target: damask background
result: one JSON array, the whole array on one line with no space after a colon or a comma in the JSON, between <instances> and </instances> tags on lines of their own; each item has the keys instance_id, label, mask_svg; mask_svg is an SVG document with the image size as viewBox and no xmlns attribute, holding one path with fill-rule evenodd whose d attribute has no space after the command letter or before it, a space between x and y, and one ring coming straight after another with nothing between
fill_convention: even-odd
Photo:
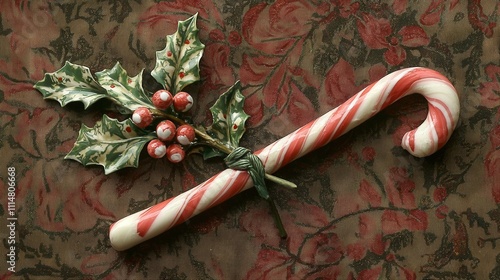
<instances>
[{"instance_id":1,"label":"damask background","mask_svg":"<svg viewBox=\"0 0 500 280\"><path fill-rule=\"evenodd\" d=\"M0 1L0 183L1 251L7 253L7 167L16 168L17 260L15 273L9 272L5 261L0 262L0 279L320 279L500 279L500 118L500 2L473 0L391 1L317 0L239 1L177 0L167 1L127 0L55 1ZM87 66L94 72L112 68L117 60L133 76L145 67L145 88L154 89L158 85L148 74L154 67L155 51L164 48L166 35L174 33L178 22L198 13L199 36L206 46L201 65L202 81L195 86L194 123L210 124L208 107L239 79L246 97L245 110L251 116L241 145L256 151L337 106L370 83L395 70L415 66L431 67L448 77L457 88L461 102L460 122L449 143L433 156L418 160L398 146L404 133L420 124L427 112L426 101L418 96L405 98L331 144L279 170L278 175L299 184L296 191L269 184L271 190L289 236L280 240L267 203L251 189L167 232L125 252L112 250L107 235L110 223L194 187L224 168L221 160L204 161L196 154L177 165L143 156L138 169L131 168L105 176L102 167L88 167L63 159L74 143L81 125L92 126L103 114L116 115L105 106L93 106L84 112L82 104L70 104L62 109L56 101L47 101L32 87L44 74L59 69L67 61Z\"/></svg>"}]
</instances>

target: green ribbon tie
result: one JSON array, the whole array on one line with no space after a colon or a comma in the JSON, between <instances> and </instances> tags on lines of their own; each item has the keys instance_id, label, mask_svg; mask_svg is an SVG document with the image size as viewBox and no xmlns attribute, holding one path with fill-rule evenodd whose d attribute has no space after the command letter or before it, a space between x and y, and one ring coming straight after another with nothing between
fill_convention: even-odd
<instances>
[{"instance_id":1,"label":"green ribbon tie","mask_svg":"<svg viewBox=\"0 0 500 280\"><path fill-rule=\"evenodd\" d=\"M230 168L237 170L243 170L248 172L251 177L258 192L261 197L267 200L269 199L269 193L266 186L265 179L265 171L264 166L261 160L249 150L243 147L236 147L224 160L225 164Z\"/></svg>"},{"instance_id":2,"label":"green ribbon tie","mask_svg":"<svg viewBox=\"0 0 500 280\"><path fill-rule=\"evenodd\" d=\"M263 198L269 202L272 211L272 215L281 237L286 239L287 235L275 204L273 200L271 199L265 183L265 175L266 175L264 166L261 160L249 150L245 148L241 147L236 147L224 160L225 164L230 168L237 170L247 171L252 179L257 190L259 195Z\"/></svg>"}]
</instances>

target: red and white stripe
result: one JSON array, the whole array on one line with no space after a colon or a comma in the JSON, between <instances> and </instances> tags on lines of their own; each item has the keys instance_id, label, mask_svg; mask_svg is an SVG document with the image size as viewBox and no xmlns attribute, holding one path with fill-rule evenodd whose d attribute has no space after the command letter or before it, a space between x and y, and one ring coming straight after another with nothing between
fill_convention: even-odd
<instances>
[{"instance_id":1,"label":"red and white stripe","mask_svg":"<svg viewBox=\"0 0 500 280\"><path fill-rule=\"evenodd\" d=\"M450 137L457 123L460 108L457 92L446 77L435 71L423 68L408 68L391 73L352 97L343 104L263 149L255 153L263 162L267 173L273 173L286 164L326 144L347 132L404 96L415 93L421 94L427 99L429 106L427 118L419 127L405 134L402 141L402 147L415 156L422 157L432 154L444 145ZM113 224L110 229L110 238L112 246L117 250L125 250L153 237L207 209L222 202L254 185L247 172L226 169L203 183L177 196L144 210L124 218Z\"/></svg>"}]
</instances>

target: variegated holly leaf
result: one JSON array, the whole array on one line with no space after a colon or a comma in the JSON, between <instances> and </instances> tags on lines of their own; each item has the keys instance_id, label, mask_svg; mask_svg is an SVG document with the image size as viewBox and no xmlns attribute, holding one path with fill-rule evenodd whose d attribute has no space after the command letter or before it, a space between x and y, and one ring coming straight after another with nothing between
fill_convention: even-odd
<instances>
[{"instance_id":1,"label":"variegated holly leaf","mask_svg":"<svg viewBox=\"0 0 500 280\"><path fill-rule=\"evenodd\" d=\"M140 107L144 107L154 109L154 106L149 95L144 90L142 86L142 70L136 77L129 77L125 69L124 70L118 61L113 68L104 70L96 73L97 79L100 84L107 92L110 98L120 105L132 111Z\"/></svg>"},{"instance_id":2,"label":"variegated holly leaf","mask_svg":"<svg viewBox=\"0 0 500 280\"><path fill-rule=\"evenodd\" d=\"M72 102L79 101L83 103L85 108L87 108L92 104L98 100L107 97L106 90L97 83L91 74L89 68L68 62L66 62L62 68L54 72L45 74L44 79L37 82L34 86L34 88L40 91L45 99L52 99L58 101L62 107Z\"/></svg>"},{"instance_id":3,"label":"variegated holly leaf","mask_svg":"<svg viewBox=\"0 0 500 280\"><path fill-rule=\"evenodd\" d=\"M162 50L156 52L156 64L151 74L164 88L170 91L174 94L180 91L186 86L200 79L199 70L199 62L203 54L204 46L198 38L198 29L196 25L197 13L193 16L185 21L179 21L177 32L166 37L166 47Z\"/></svg>"},{"instance_id":4,"label":"variegated holly leaf","mask_svg":"<svg viewBox=\"0 0 500 280\"><path fill-rule=\"evenodd\" d=\"M127 167L137 167L141 151L146 143L155 138L155 134L147 132L139 128L129 119L121 122L115 119L109 118L107 115L103 115L102 121L98 121L93 128L82 125L75 145L65 158L74 160L86 165L103 165L106 175L120 169Z\"/></svg>"},{"instance_id":5,"label":"variegated holly leaf","mask_svg":"<svg viewBox=\"0 0 500 280\"><path fill-rule=\"evenodd\" d=\"M210 135L232 149L238 147L241 138L246 130L245 127L245 123L249 116L243 109L245 98L241 92L240 82L238 81L227 91L221 95L215 103L210 109L212 115L213 121L212 125L206 130ZM217 156L224 155L224 154L216 150L208 148L204 152L204 157L205 159Z\"/></svg>"}]
</instances>

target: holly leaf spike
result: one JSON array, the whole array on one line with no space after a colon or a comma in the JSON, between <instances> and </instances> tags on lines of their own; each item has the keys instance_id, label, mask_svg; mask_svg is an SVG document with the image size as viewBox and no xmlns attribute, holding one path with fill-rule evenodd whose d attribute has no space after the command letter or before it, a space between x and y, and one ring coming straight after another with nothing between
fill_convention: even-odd
<instances>
[{"instance_id":1,"label":"holly leaf spike","mask_svg":"<svg viewBox=\"0 0 500 280\"><path fill-rule=\"evenodd\" d=\"M241 86L238 80L234 85L221 95L210 109L212 115L213 121L212 125L206 130L210 135L231 149L238 147L241 138L245 132L245 123L249 116L243 109L245 98L241 92ZM217 156L225 155L212 149L207 149L204 153L204 157L205 159Z\"/></svg>"},{"instance_id":2,"label":"holly leaf spike","mask_svg":"<svg viewBox=\"0 0 500 280\"><path fill-rule=\"evenodd\" d=\"M88 67L66 62L64 66L55 72L45 74L44 79L37 82L34 86L34 88L41 92L44 98L58 101L62 107L72 102L78 101L83 103L85 109L98 100L103 98L107 98L106 91L93 77Z\"/></svg>"},{"instance_id":3,"label":"holly leaf spike","mask_svg":"<svg viewBox=\"0 0 500 280\"><path fill-rule=\"evenodd\" d=\"M139 158L141 151L146 143L155 138L154 133L149 133L139 128L129 119L127 119L121 122L115 119L110 118L104 114L102 120L97 122L93 128L82 125L76 142L71 151L66 155L65 159L71 159L79 162L84 165L103 165L106 174L109 174L120 169L127 167L137 167L139 162Z\"/></svg>"},{"instance_id":4,"label":"holly leaf spike","mask_svg":"<svg viewBox=\"0 0 500 280\"><path fill-rule=\"evenodd\" d=\"M104 70L96 73L98 81L107 92L108 96L118 104L132 111L140 107L144 107L152 109L155 109L150 97L144 90L142 86L142 70L136 77L129 77L125 69L124 70L118 61L113 68Z\"/></svg>"},{"instance_id":5,"label":"holly leaf spike","mask_svg":"<svg viewBox=\"0 0 500 280\"><path fill-rule=\"evenodd\" d=\"M156 64L151 73L158 83L162 84L164 88L175 94L180 91L186 86L196 81L200 80L199 69L199 62L202 56L205 45L201 43L198 37L198 29L196 25L197 13L184 21L179 21L177 32L166 37L166 47L162 50L156 52Z\"/></svg>"}]
</instances>

